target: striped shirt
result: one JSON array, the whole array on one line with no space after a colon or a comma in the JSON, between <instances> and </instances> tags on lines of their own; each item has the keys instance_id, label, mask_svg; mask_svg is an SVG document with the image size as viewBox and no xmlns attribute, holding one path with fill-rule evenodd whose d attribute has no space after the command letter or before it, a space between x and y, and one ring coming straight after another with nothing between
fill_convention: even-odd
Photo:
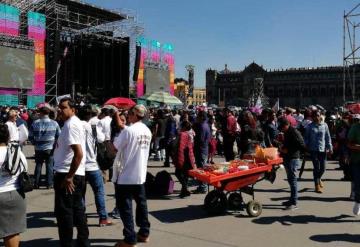
<instances>
[{"instance_id":1,"label":"striped shirt","mask_svg":"<svg viewBox=\"0 0 360 247\"><path fill-rule=\"evenodd\" d=\"M34 144L35 148L35 150L52 150L55 142L56 140L59 136L61 131L59 126L57 122L53 120L51 120L48 116L44 116L44 117L37 120L33 123L30 129L29 133L29 137L30 141Z\"/></svg>"}]
</instances>

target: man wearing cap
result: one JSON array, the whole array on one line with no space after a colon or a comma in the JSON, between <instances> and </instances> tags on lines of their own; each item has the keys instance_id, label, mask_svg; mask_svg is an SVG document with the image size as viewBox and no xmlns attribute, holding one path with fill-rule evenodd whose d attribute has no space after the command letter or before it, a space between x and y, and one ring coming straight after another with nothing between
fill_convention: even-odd
<instances>
[{"instance_id":1,"label":"man wearing cap","mask_svg":"<svg viewBox=\"0 0 360 247\"><path fill-rule=\"evenodd\" d=\"M313 123L309 124L305 132L305 143L307 148L310 153L312 162L314 167L313 172L313 177L315 185L315 193L322 193L324 185L321 179L325 171L326 161L327 152L332 153L333 149L331 141L331 138L328 126L325 122L322 122L322 114L318 111L313 111L312 113Z\"/></svg>"},{"instance_id":2,"label":"man wearing cap","mask_svg":"<svg viewBox=\"0 0 360 247\"><path fill-rule=\"evenodd\" d=\"M137 242L149 242L150 224L148 217L148 211L144 184L146 179L147 168L147 164L152 136L151 132L147 126L142 121L146 114L146 108L142 105L136 105L128 112L128 120L131 125L123 130L119 136L114 140L114 145L118 152L114 162L112 182L116 183L116 201L124 227L123 233L124 235L124 240L117 243L115 247L135 247ZM137 234L135 233L132 205L133 197L137 205L136 214L136 223L140 228Z\"/></svg>"},{"instance_id":3,"label":"man wearing cap","mask_svg":"<svg viewBox=\"0 0 360 247\"><path fill-rule=\"evenodd\" d=\"M297 180L296 173L297 169L301 163L300 159L300 155L305 149L305 144L303 139L299 131L292 127L287 119L283 118L279 120L279 130L284 133L284 141L280 147L280 151L284 159L284 165L286 170L288 182L290 186L291 194L289 200L283 203L287 210L293 210L297 209L297 201L298 197Z\"/></svg>"},{"instance_id":4,"label":"man wearing cap","mask_svg":"<svg viewBox=\"0 0 360 247\"><path fill-rule=\"evenodd\" d=\"M350 166L351 168L353 181L352 181L354 186L355 202L353 209L353 213L356 215L360 215L360 116L359 114L355 114L352 118L353 118L353 122L354 122L349 131L348 136L348 147L351 151L350 156Z\"/></svg>"},{"instance_id":5,"label":"man wearing cap","mask_svg":"<svg viewBox=\"0 0 360 247\"><path fill-rule=\"evenodd\" d=\"M36 163L34 175L35 179L35 188L39 188L40 182L41 172L43 163L45 162L46 168L46 183L48 189L53 187L53 154L54 144L59 136L60 134L60 128L57 122L49 118L50 109L48 106L44 106L39 109L40 118L33 122L30 128L29 139L34 146L35 150L35 163Z\"/></svg>"}]
</instances>

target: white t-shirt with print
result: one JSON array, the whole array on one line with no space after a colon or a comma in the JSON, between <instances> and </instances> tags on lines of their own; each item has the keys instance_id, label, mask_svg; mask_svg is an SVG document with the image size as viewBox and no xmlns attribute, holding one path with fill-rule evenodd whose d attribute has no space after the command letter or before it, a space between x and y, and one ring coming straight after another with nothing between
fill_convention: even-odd
<instances>
[{"instance_id":1,"label":"white t-shirt with print","mask_svg":"<svg viewBox=\"0 0 360 247\"><path fill-rule=\"evenodd\" d=\"M85 171L94 171L99 170L99 167L97 163L96 142L96 141L93 135L93 130L91 124L90 126L90 122L82 121L85 132L86 140L86 156L85 167ZM97 138L99 142L103 142L104 138L103 134L96 126L96 130Z\"/></svg>"},{"instance_id":2,"label":"white t-shirt with print","mask_svg":"<svg viewBox=\"0 0 360 247\"><path fill-rule=\"evenodd\" d=\"M85 174L86 147L85 142L85 131L82 123L78 117L73 116L65 122L60 135L57 141L54 153L54 171L62 173L69 173L70 167L74 154L71 145L75 145L80 144L83 152L83 157L79 166L75 174L77 175L84 176Z\"/></svg>"},{"instance_id":3,"label":"white t-shirt with print","mask_svg":"<svg viewBox=\"0 0 360 247\"><path fill-rule=\"evenodd\" d=\"M18 177L20 173L20 170L17 174L13 175L10 175L7 171L0 168L0 193L7 192L19 189L20 187L18 181ZM5 160L7 152L7 147L5 146L1 146L0 149L0 166L1 168ZM27 161L25 156L20 150L20 158L24 166L24 169L27 170Z\"/></svg>"},{"instance_id":4,"label":"white t-shirt with print","mask_svg":"<svg viewBox=\"0 0 360 247\"><path fill-rule=\"evenodd\" d=\"M15 122L9 121L7 121L6 124L8 127L9 132L10 142L14 141L18 142L19 140L19 131L17 126Z\"/></svg>"},{"instance_id":5,"label":"white t-shirt with print","mask_svg":"<svg viewBox=\"0 0 360 247\"><path fill-rule=\"evenodd\" d=\"M118 177L116 183L119 184L141 184L145 183L147 170L147 166L149 154L150 144L152 136L151 132L147 126L140 121L123 130L119 136L114 142L114 145L117 150L122 153L121 158L121 163L123 168Z\"/></svg>"},{"instance_id":6,"label":"white t-shirt with print","mask_svg":"<svg viewBox=\"0 0 360 247\"><path fill-rule=\"evenodd\" d=\"M98 125L99 127L102 131L105 136L105 141L109 141L111 138L111 124L112 118L109 116L107 116L105 117L99 121Z\"/></svg>"}]
</instances>

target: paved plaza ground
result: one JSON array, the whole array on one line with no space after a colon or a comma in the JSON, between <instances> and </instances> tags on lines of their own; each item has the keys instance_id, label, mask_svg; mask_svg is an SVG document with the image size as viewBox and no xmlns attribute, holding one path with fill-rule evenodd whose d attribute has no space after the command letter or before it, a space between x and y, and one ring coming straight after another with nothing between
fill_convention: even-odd
<instances>
[{"instance_id":1,"label":"paved plaza ground","mask_svg":"<svg viewBox=\"0 0 360 247\"><path fill-rule=\"evenodd\" d=\"M263 212L258 218L249 217L245 212L235 212L220 216L209 217L202 208L205 195L193 195L189 198L181 199L175 194L162 198L148 200L151 229L150 243L144 244L138 244L138 246L157 247L232 247L239 246L243 247L272 246L298 247L309 246L360 246L360 225L359 218L352 216L352 210L353 202L349 200L350 188L350 183L341 181L342 173L334 168L338 167L337 162L329 162L323 181L325 182L325 190L323 194L316 194L313 187L311 165L308 161L303 177L299 183L300 194L299 209L295 211L284 211L280 203L289 197L289 190L284 170L279 170L274 185L267 181L263 181L255 186L255 198L263 204ZM54 203L54 194L52 190L40 189L27 194L28 218L28 231L21 235L23 247L48 246L46 247L58 246L58 235L53 213ZM122 224L120 220L114 220L115 225L101 228L97 226L98 220L91 188L88 188L86 203L91 242L91 246L113 246L122 236ZM111 211L114 206L114 191L112 183L106 183L106 190L107 209ZM149 161L149 171L154 174L163 169L162 163ZM28 146L24 149L28 157L33 155L32 147ZM30 172L34 170L34 159L29 159ZM170 173L174 175L174 168L166 168ZM176 194L181 186L176 182ZM245 201L251 200L249 196L245 195ZM4 246L1 241L0 246Z\"/></svg>"}]
</instances>

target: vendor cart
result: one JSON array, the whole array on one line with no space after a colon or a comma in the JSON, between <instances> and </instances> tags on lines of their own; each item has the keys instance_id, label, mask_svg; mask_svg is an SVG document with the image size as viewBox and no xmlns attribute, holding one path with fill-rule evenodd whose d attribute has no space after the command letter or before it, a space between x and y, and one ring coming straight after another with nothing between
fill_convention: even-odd
<instances>
[{"instance_id":1,"label":"vendor cart","mask_svg":"<svg viewBox=\"0 0 360 247\"><path fill-rule=\"evenodd\" d=\"M256 183L265 179L274 182L276 175L276 171L279 165L283 163L282 157L272 160L268 160L263 163L256 163L256 165L246 170L242 170L220 174L214 174L203 169L196 169L188 171L190 176L196 179L214 187L214 189L207 194L204 201L204 209L210 214L224 214L228 209L233 210L244 210L245 208L249 216L258 217L262 211L262 204L255 200L254 187ZM252 200L245 204L242 195L243 192L252 196Z\"/></svg>"}]
</instances>

